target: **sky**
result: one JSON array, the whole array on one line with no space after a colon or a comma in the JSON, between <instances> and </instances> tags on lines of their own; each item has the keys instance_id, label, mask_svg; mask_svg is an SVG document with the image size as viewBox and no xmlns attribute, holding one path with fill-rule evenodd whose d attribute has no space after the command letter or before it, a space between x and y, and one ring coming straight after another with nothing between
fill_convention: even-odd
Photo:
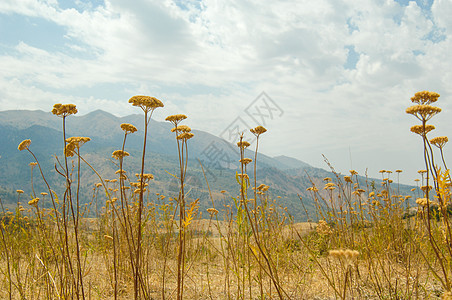
<instances>
[{"instance_id":1,"label":"sky","mask_svg":"<svg viewBox=\"0 0 452 300\"><path fill-rule=\"evenodd\" d=\"M272 156L285 155L299 159L317 167L327 168L322 155L326 156L337 171L346 174L351 169L373 177L380 177L379 170L403 169L399 181L410 184L418 177L417 170L424 169L421 139L410 132L410 127L419 123L416 118L405 113L415 92L426 90L441 94L437 104L443 111L429 122L437 127L430 137L449 135L452 128L452 0L316 0L245 1L239 0L0 0L0 110L35 109L50 111L54 103L75 103L81 115L100 109L121 116L141 112L127 102L132 95L150 95L163 101L165 107L156 111L153 117L160 122L170 114L183 113L189 116L185 123L194 129L199 129L232 141L234 129L262 125L269 130L262 137L259 148L262 153ZM445 145L445 158L452 157L452 146Z\"/></svg>"}]
</instances>

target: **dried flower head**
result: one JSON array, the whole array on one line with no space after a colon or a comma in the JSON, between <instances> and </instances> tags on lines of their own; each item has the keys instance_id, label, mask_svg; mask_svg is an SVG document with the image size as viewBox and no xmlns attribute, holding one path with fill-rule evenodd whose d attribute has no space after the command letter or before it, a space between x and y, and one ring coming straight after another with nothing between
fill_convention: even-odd
<instances>
[{"instance_id":1,"label":"dried flower head","mask_svg":"<svg viewBox=\"0 0 452 300\"><path fill-rule=\"evenodd\" d=\"M441 108L432 106L430 105L423 105L419 104L421 105L416 105L409 107L406 109L406 113L414 115L417 118L422 121L426 121L430 120L433 116L441 112Z\"/></svg>"},{"instance_id":2,"label":"dried flower head","mask_svg":"<svg viewBox=\"0 0 452 300\"><path fill-rule=\"evenodd\" d=\"M430 143L441 149L443 148L448 141L448 137L446 136L441 136L439 137L431 138Z\"/></svg>"},{"instance_id":3,"label":"dried flower head","mask_svg":"<svg viewBox=\"0 0 452 300\"><path fill-rule=\"evenodd\" d=\"M218 210L214 208L208 208L207 211L209 214L214 215L218 214Z\"/></svg>"},{"instance_id":4,"label":"dried flower head","mask_svg":"<svg viewBox=\"0 0 452 300\"><path fill-rule=\"evenodd\" d=\"M189 126L185 125L180 125L171 129L171 132L190 132L191 130L191 128Z\"/></svg>"},{"instance_id":5,"label":"dried flower head","mask_svg":"<svg viewBox=\"0 0 452 300\"><path fill-rule=\"evenodd\" d=\"M44 197L48 195L48 193L44 192L39 193Z\"/></svg>"},{"instance_id":6,"label":"dried flower head","mask_svg":"<svg viewBox=\"0 0 452 300\"><path fill-rule=\"evenodd\" d=\"M69 137L71 138L67 138L66 141L68 143L65 148L65 155L69 157L70 155L71 157L74 155L75 149L79 149L82 145L91 140L90 139L89 137Z\"/></svg>"},{"instance_id":7,"label":"dried flower head","mask_svg":"<svg viewBox=\"0 0 452 300\"><path fill-rule=\"evenodd\" d=\"M426 91L416 92L415 95L411 98L411 102L423 105L421 104L430 104L436 102L440 96L438 93Z\"/></svg>"},{"instance_id":8,"label":"dried flower head","mask_svg":"<svg viewBox=\"0 0 452 300\"><path fill-rule=\"evenodd\" d=\"M432 186L428 185L430 186L421 186L420 189L425 192L432 190Z\"/></svg>"},{"instance_id":9,"label":"dried flower head","mask_svg":"<svg viewBox=\"0 0 452 300\"><path fill-rule=\"evenodd\" d=\"M400 173L403 172L402 170L398 169L394 172Z\"/></svg>"},{"instance_id":10,"label":"dried flower head","mask_svg":"<svg viewBox=\"0 0 452 300\"><path fill-rule=\"evenodd\" d=\"M238 160L245 165L246 165L252 162L252 159L248 158L245 158Z\"/></svg>"},{"instance_id":11,"label":"dried flower head","mask_svg":"<svg viewBox=\"0 0 452 300\"><path fill-rule=\"evenodd\" d=\"M18 149L20 151L27 149L28 150L29 145L30 147L31 141L30 139L25 139L27 140L24 140L19 144Z\"/></svg>"},{"instance_id":12,"label":"dried flower head","mask_svg":"<svg viewBox=\"0 0 452 300\"><path fill-rule=\"evenodd\" d=\"M177 115L172 115L168 116L165 120L171 122L176 125L183 120L187 118L187 116L183 114L175 114Z\"/></svg>"},{"instance_id":13,"label":"dried flower head","mask_svg":"<svg viewBox=\"0 0 452 300\"><path fill-rule=\"evenodd\" d=\"M184 132L180 134L177 137L178 140L186 140L191 139L194 135L193 133L189 132Z\"/></svg>"},{"instance_id":14,"label":"dried flower head","mask_svg":"<svg viewBox=\"0 0 452 300\"><path fill-rule=\"evenodd\" d=\"M427 170L418 170L418 173L422 175L423 174L427 172Z\"/></svg>"},{"instance_id":15,"label":"dried flower head","mask_svg":"<svg viewBox=\"0 0 452 300\"><path fill-rule=\"evenodd\" d=\"M31 200L28 202L29 205L34 206L36 207L40 199L39 198L35 198Z\"/></svg>"},{"instance_id":16,"label":"dried flower head","mask_svg":"<svg viewBox=\"0 0 452 300\"><path fill-rule=\"evenodd\" d=\"M25 191L18 189L20 190L16 190L17 193L19 194L23 194L24 192Z\"/></svg>"},{"instance_id":17,"label":"dried flower head","mask_svg":"<svg viewBox=\"0 0 452 300\"><path fill-rule=\"evenodd\" d=\"M137 128L133 125L128 123L124 123L120 125L121 129L127 134L129 133L133 133L137 131Z\"/></svg>"},{"instance_id":18,"label":"dried flower head","mask_svg":"<svg viewBox=\"0 0 452 300\"><path fill-rule=\"evenodd\" d=\"M331 228L325 220L320 220L316 228L316 232L321 235L330 235L332 232Z\"/></svg>"},{"instance_id":19,"label":"dried flower head","mask_svg":"<svg viewBox=\"0 0 452 300\"><path fill-rule=\"evenodd\" d=\"M124 158L125 156L129 156L129 153L125 151L121 150L117 150L112 153L112 157L119 160L120 159Z\"/></svg>"},{"instance_id":20,"label":"dried flower head","mask_svg":"<svg viewBox=\"0 0 452 300\"><path fill-rule=\"evenodd\" d=\"M357 175L359 173L355 170L350 170L350 173L353 177L353 175Z\"/></svg>"},{"instance_id":21,"label":"dried flower head","mask_svg":"<svg viewBox=\"0 0 452 300\"><path fill-rule=\"evenodd\" d=\"M266 129L262 126L258 126L252 129L250 129L250 132L254 134L255 136L259 136L259 135L264 133L268 130Z\"/></svg>"},{"instance_id":22,"label":"dried flower head","mask_svg":"<svg viewBox=\"0 0 452 300\"><path fill-rule=\"evenodd\" d=\"M159 107L164 107L163 103L158 99L154 97L138 95L129 99L129 103L130 103L134 106L140 107L143 111L147 112L152 111Z\"/></svg>"},{"instance_id":23,"label":"dried flower head","mask_svg":"<svg viewBox=\"0 0 452 300\"><path fill-rule=\"evenodd\" d=\"M240 148L244 149L250 146L250 143L246 141L239 141L238 143L237 141L237 146Z\"/></svg>"},{"instance_id":24,"label":"dried flower head","mask_svg":"<svg viewBox=\"0 0 452 300\"><path fill-rule=\"evenodd\" d=\"M353 182L350 176L344 176L344 178L345 182L352 183Z\"/></svg>"},{"instance_id":25,"label":"dried flower head","mask_svg":"<svg viewBox=\"0 0 452 300\"><path fill-rule=\"evenodd\" d=\"M428 206L426 205L433 206L437 205L436 203L432 201L427 199L428 198L417 198L416 203L421 206L424 207Z\"/></svg>"},{"instance_id":26,"label":"dried flower head","mask_svg":"<svg viewBox=\"0 0 452 300\"><path fill-rule=\"evenodd\" d=\"M348 249L346 250L330 250L329 252L329 256L336 259L343 259L349 262L350 262L357 258L359 254L359 252L355 250L352 250Z\"/></svg>"},{"instance_id":27,"label":"dried flower head","mask_svg":"<svg viewBox=\"0 0 452 300\"><path fill-rule=\"evenodd\" d=\"M62 104L58 103L53 106L52 112L53 114L64 118L65 117L70 115L75 114L78 112L76 108L76 105L72 104Z\"/></svg>"},{"instance_id":28,"label":"dried flower head","mask_svg":"<svg viewBox=\"0 0 452 300\"><path fill-rule=\"evenodd\" d=\"M435 129L435 126L429 124L425 125L425 129L424 130L424 126L420 125L415 125L410 128L410 131L416 134L423 136L430 132L431 131Z\"/></svg>"}]
</instances>

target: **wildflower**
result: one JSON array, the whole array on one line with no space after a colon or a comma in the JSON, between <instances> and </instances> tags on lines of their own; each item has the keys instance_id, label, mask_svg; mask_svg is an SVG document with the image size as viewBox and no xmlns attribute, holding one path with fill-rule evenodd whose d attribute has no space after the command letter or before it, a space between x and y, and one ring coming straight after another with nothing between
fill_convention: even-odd
<instances>
[{"instance_id":1,"label":"wildflower","mask_svg":"<svg viewBox=\"0 0 452 300\"><path fill-rule=\"evenodd\" d=\"M187 116L183 114L175 114L177 115L172 115L168 116L165 120L171 122L175 124L175 126L181 121L187 118Z\"/></svg>"},{"instance_id":2,"label":"wildflower","mask_svg":"<svg viewBox=\"0 0 452 300\"><path fill-rule=\"evenodd\" d=\"M78 112L76 108L76 105L72 104L62 104L58 103L53 106L52 112L53 114L64 118L70 115L75 114Z\"/></svg>"},{"instance_id":3,"label":"wildflower","mask_svg":"<svg viewBox=\"0 0 452 300\"><path fill-rule=\"evenodd\" d=\"M422 175L423 174L427 172L426 170L419 170L418 173Z\"/></svg>"},{"instance_id":4,"label":"wildflower","mask_svg":"<svg viewBox=\"0 0 452 300\"><path fill-rule=\"evenodd\" d=\"M443 148L448 141L448 137L446 136L441 136L439 137L431 138L430 143L441 149L442 148Z\"/></svg>"},{"instance_id":5,"label":"wildflower","mask_svg":"<svg viewBox=\"0 0 452 300\"><path fill-rule=\"evenodd\" d=\"M24 191L22 190L16 190L17 193L20 194L24 193Z\"/></svg>"},{"instance_id":6,"label":"wildflower","mask_svg":"<svg viewBox=\"0 0 452 300\"><path fill-rule=\"evenodd\" d=\"M356 175L359 173L355 170L350 170L351 175L354 176L352 175Z\"/></svg>"},{"instance_id":7,"label":"wildflower","mask_svg":"<svg viewBox=\"0 0 452 300\"><path fill-rule=\"evenodd\" d=\"M239 177L243 177L245 179L249 179L249 176L246 174L237 174Z\"/></svg>"},{"instance_id":8,"label":"wildflower","mask_svg":"<svg viewBox=\"0 0 452 300\"><path fill-rule=\"evenodd\" d=\"M109 235L104 235L104 238L108 240L113 240L113 237Z\"/></svg>"},{"instance_id":9,"label":"wildflower","mask_svg":"<svg viewBox=\"0 0 452 300\"><path fill-rule=\"evenodd\" d=\"M237 146L240 148L244 149L250 146L250 143L246 141L239 141L238 143L237 141Z\"/></svg>"},{"instance_id":10,"label":"wildflower","mask_svg":"<svg viewBox=\"0 0 452 300\"><path fill-rule=\"evenodd\" d=\"M428 206L426 205L432 206L437 205L436 203L432 201L427 199L428 198L417 198L416 203L421 206L424 207Z\"/></svg>"},{"instance_id":11,"label":"wildflower","mask_svg":"<svg viewBox=\"0 0 452 300\"><path fill-rule=\"evenodd\" d=\"M264 133L268 130L266 129L262 126L258 126L253 129L250 129L250 132L254 134L255 136L259 136L259 135Z\"/></svg>"},{"instance_id":12,"label":"wildflower","mask_svg":"<svg viewBox=\"0 0 452 300\"><path fill-rule=\"evenodd\" d=\"M252 162L252 159L248 158L243 158L245 159L240 159L240 162L244 164L245 165L246 165Z\"/></svg>"},{"instance_id":13,"label":"wildflower","mask_svg":"<svg viewBox=\"0 0 452 300\"><path fill-rule=\"evenodd\" d=\"M68 157L72 157L74 154L75 149L79 149L83 144L91 140L90 139L89 137L69 137L71 138L67 138L66 141L68 143L65 148L65 155Z\"/></svg>"},{"instance_id":14,"label":"wildflower","mask_svg":"<svg viewBox=\"0 0 452 300\"><path fill-rule=\"evenodd\" d=\"M124 174L127 172L124 170L123 170L120 169L116 171L115 174L121 174L119 173Z\"/></svg>"},{"instance_id":15,"label":"wildflower","mask_svg":"<svg viewBox=\"0 0 452 300\"><path fill-rule=\"evenodd\" d=\"M422 191L426 192L431 190L432 188L432 186L428 185L430 186L422 186L420 187Z\"/></svg>"},{"instance_id":16,"label":"wildflower","mask_svg":"<svg viewBox=\"0 0 452 300\"><path fill-rule=\"evenodd\" d=\"M218 214L218 210L214 208L208 208L207 211L209 214L214 215Z\"/></svg>"},{"instance_id":17,"label":"wildflower","mask_svg":"<svg viewBox=\"0 0 452 300\"><path fill-rule=\"evenodd\" d=\"M332 181L332 179L328 177L326 177L322 179L324 180L322 181L328 181L326 182L331 181Z\"/></svg>"},{"instance_id":18,"label":"wildflower","mask_svg":"<svg viewBox=\"0 0 452 300\"><path fill-rule=\"evenodd\" d=\"M120 125L121 129L127 134L129 133L133 133L137 131L137 128L133 125L128 123L124 123Z\"/></svg>"},{"instance_id":19,"label":"wildflower","mask_svg":"<svg viewBox=\"0 0 452 300\"><path fill-rule=\"evenodd\" d=\"M430 120L433 116L441 112L441 108L432 106L430 105L422 104L418 104L420 105L416 105L406 108L406 113L414 115L417 118L421 121L426 121Z\"/></svg>"},{"instance_id":20,"label":"wildflower","mask_svg":"<svg viewBox=\"0 0 452 300\"><path fill-rule=\"evenodd\" d=\"M225 190L221 190L220 193L225 194L227 192Z\"/></svg>"},{"instance_id":21,"label":"wildflower","mask_svg":"<svg viewBox=\"0 0 452 300\"><path fill-rule=\"evenodd\" d=\"M125 157L125 156L129 156L129 153L125 151L121 150L117 150L112 153L112 157L116 159L121 159Z\"/></svg>"},{"instance_id":22,"label":"wildflower","mask_svg":"<svg viewBox=\"0 0 452 300\"><path fill-rule=\"evenodd\" d=\"M140 108L145 112L149 112L159 107L164 107L163 103L158 99L154 97L138 95L139 96L134 96L128 100L130 104L131 102L133 106L141 107Z\"/></svg>"},{"instance_id":23,"label":"wildflower","mask_svg":"<svg viewBox=\"0 0 452 300\"><path fill-rule=\"evenodd\" d=\"M191 130L191 128L189 126L185 125L180 125L171 129L171 132L190 132Z\"/></svg>"},{"instance_id":24,"label":"wildflower","mask_svg":"<svg viewBox=\"0 0 452 300\"><path fill-rule=\"evenodd\" d=\"M410 131L416 134L423 136L430 132L431 131L435 129L435 127L434 125L426 124L425 127L421 125L415 125L410 128Z\"/></svg>"},{"instance_id":25,"label":"wildflower","mask_svg":"<svg viewBox=\"0 0 452 300\"><path fill-rule=\"evenodd\" d=\"M380 170L379 173L385 173L387 171L383 169L384 170Z\"/></svg>"},{"instance_id":26,"label":"wildflower","mask_svg":"<svg viewBox=\"0 0 452 300\"><path fill-rule=\"evenodd\" d=\"M28 150L29 145L30 147L31 141L30 139L25 139L27 140L24 140L19 144L18 149L20 151L27 149Z\"/></svg>"},{"instance_id":27,"label":"wildflower","mask_svg":"<svg viewBox=\"0 0 452 300\"><path fill-rule=\"evenodd\" d=\"M397 172L398 173L404 172L403 171L399 169L395 171Z\"/></svg>"},{"instance_id":28,"label":"wildflower","mask_svg":"<svg viewBox=\"0 0 452 300\"><path fill-rule=\"evenodd\" d=\"M36 166L37 164L37 162L30 162L29 164L32 168Z\"/></svg>"},{"instance_id":29,"label":"wildflower","mask_svg":"<svg viewBox=\"0 0 452 300\"><path fill-rule=\"evenodd\" d=\"M186 140L191 139L194 135L193 133L189 132L184 132L180 134L177 137L178 140Z\"/></svg>"},{"instance_id":30,"label":"wildflower","mask_svg":"<svg viewBox=\"0 0 452 300\"><path fill-rule=\"evenodd\" d=\"M369 194L369 198L374 196L375 194L375 192L373 191Z\"/></svg>"},{"instance_id":31,"label":"wildflower","mask_svg":"<svg viewBox=\"0 0 452 300\"><path fill-rule=\"evenodd\" d=\"M95 187L98 188L102 186L102 183L99 183L95 184Z\"/></svg>"},{"instance_id":32,"label":"wildflower","mask_svg":"<svg viewBox=\"0 0 452 300\"><path fill-rule=\"evenodd\" d=\"M345 183L346 182L352 183L353 182L350 176L344 176Z\"/></svg>"},{"instance_id":33,"label":"wildflower","mask_svg":"<svg viewBox=\"0 0 452 300\"><path fill-rule=\"evenodd\" d=\"M411 96L411 100L413 103L422 104L430 104L436 102L440 96L440 94L434 92L424 91L420 91L422 92L417 92L412 98Z\"/></svg>"},{"instance_id":34,"label":"wildflower","mask_svg":"<svg viewBox=\"0 0 452 300\"><path fill-rule=\"evenodd\" d=\"M37 207L37 205L40 199L39 198L35 198L31 200L28 202L29 205Z\"/></svg>"},{"instance_id":35,"label":"wildflower","mask_svg":"<svg viewBox=\"0 0 452 300\"><path fill-rule=\"evenodd\" d=\"M39 193L44 197L48 195L48 193L44 192Z\"/></svg>"},{"instance_id":36,"label":"wildflower","mask_svg":"<svg viewBox=\"0 0 452 300\"><path fill-rule=\"evenodd\" d=\"M316 228L316 232L321 235L329 235L333 232L332 231L330 227L325 220L320 220Z\"/></svg>"}]
</instances>

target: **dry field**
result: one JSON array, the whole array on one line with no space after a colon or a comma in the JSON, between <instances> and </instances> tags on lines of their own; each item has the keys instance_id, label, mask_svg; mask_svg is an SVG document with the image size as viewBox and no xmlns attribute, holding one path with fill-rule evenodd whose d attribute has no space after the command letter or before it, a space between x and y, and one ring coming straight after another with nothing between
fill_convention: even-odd
<instances>
[{"instance_id":1,"label":"dry field","mask_svg":"<svg viewBox=\"0 0 452 300\"><path fill-rule=\"evenodd\" d=\"M65 150L58 162L57 170L67 189L62 195L57 195L48 184L47 190L28 199L20 189L14 209L6 210L3 205L0 221L0 299L441 299L452 299L452 280L451 179L442 150L448 141L447 137L427 138L427 134L435 128L427 122L442 110L432 104L438 100L439 94L424 91L415 94L406 112L416 117L420 124L412 126L411 131L420 136L424 152L425 171L420 169L418 187L412 191L420 196L416 199L398 193L393 171L381 170L381 183L360 185L356 170L345 176L334 173L320 185L313 184L308 190L315 207L315 223L294 223L290 213L276 199L270 198L267 184L259 184L257 171L259 137L267 131L261 125L250 130L256 137L254 157L248 158L243 154L250 144L241 138L237 145L240 151L240 169L236 174L237 189L227 206L210 208L200 213L199 199L191 199L185 192L189 140L194 136L189 127L181 124L186 115L170 115L166 120L172 124L179 155L180 172L174 175L179 183L179 195L174 198L151 194L160 200L156 203L149 199L149 183L154 176L144 172L148 124L154 110L163 107L161 100L146 96L134 96L128 101L143 111L145 127L141 170L127 173L127 137L137 130L132 124L121 124L124 134L124 143L112 155L119 167L113 180L106 180L83 157L82 145L91 139L84 137L66 137L66 118L78 112L74 104L56 104L52 112L62 119ZM91 169L98 178L93 199L87 206L79 196L82 179L79 172L81 164ZM30 140L24 140L17 149L27 152L35 161L31 166L32 172L47 182ZM41 207L42 200L52 204L51 208ZM95 217L85 218L90 213Z\"/></svg>"}]
</instances>

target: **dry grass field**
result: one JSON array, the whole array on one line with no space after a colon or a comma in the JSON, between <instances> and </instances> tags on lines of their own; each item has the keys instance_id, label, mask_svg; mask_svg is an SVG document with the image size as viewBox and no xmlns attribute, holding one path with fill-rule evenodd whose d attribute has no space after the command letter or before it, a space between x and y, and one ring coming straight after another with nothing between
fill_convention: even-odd
<instances>
[{"instance_id":1,"label":"dry grass field","mask_svg":"<svg viewBox=\"0 0 452 300\"><path fill-rule=\"evenodd\" d=\"M127 137L137 130L132 124L121 124L124 134L124 142L112 155L119 169L107 179L97 172L83 156L83 144L91 140L86 137L66 137L66 119L78 111L73 104L56 104L52 112L62 119L65 152L58 160L56 169L67 188L60 196L47 184L47 191L35 191L28 199L21 190L17 190L17 205L8 210L3 207L0 222L0 299L452 299L452 280L451 179L442 150L448 141L447 137L427 138L427 134L435 128L427 122L441 109L432 105L438 100L439 94L424 91L415 94L406 112L416 117L420 123L410 129L420 137L424 152L425 170L420 170L418 186L413 192L420 196L416 199L397 193L396 174L403 170L381 170L381 183L364 185L359 183L356 170L347 175L334 174L333 178L325 178L321 186L313 184L308 190L316 210L313 223L296 223L279 199L270 197L268 185L258 183L257 169L259 137L267 131L261 126L251 129L256 138L254 157L246 158L243 151L251 145L242 139L238 142L240 169L236 174L237 188L227 205L216 208L213 200L211 208L201 212L198 199L191 199L185 192L189 140L194 137L189 127L181 124L186 115L171 115L166 120L172 123L179 154L180 170L175 176L179 183L179 195L173 198L147 191L154 175L145 173L146 149L148 123L155 109L163 107L161 100L146 96L134 96L128 101L143 111L145 126L141 170L127 170ZM88 204L79 197L82 178L79 171L82 164L98 176L94 195ZM33 157L32 173L47 182L30 140L24 140L17 148ZM52 204L51 208L43 208L42 201ZM303 198L299 206L304 208Z\"/></svg>"}]
</instances>

